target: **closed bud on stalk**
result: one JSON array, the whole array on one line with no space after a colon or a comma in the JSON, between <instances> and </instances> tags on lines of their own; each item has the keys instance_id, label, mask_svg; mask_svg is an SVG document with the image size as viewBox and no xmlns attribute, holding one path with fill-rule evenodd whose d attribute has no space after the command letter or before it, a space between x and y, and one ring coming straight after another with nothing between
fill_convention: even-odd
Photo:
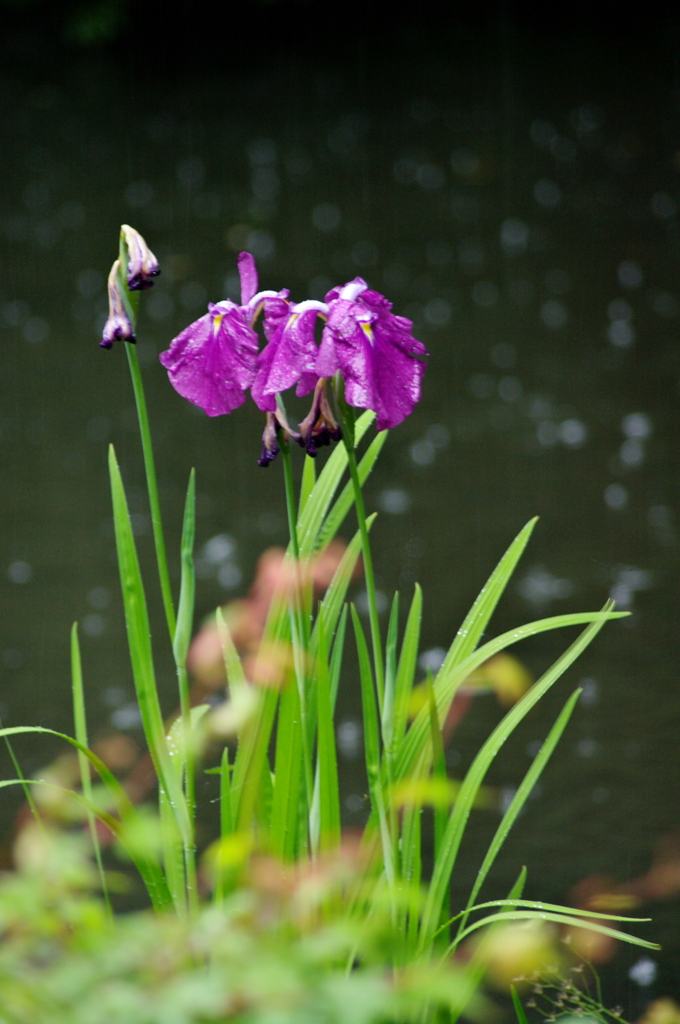
<instances>
[{"instance_id":1,"label":"closed bud on stalk","mask_svg":"<svg viewBox=\"0 0 680 1024\"><path fill-rule=\"evenodd\" d=\"M111 349L115 341L126 341L134 343L135 339L133 327L125 306L121 290L120 260L116 260L111 269L108 280L109 314L104 328L100 348Z\"/></svg>"},{"instance_id":2,"label":"closed bud on stalk","mask_svg":"<svg viewBox=\"0 0 680 1024\"><path fill-rule=\"evenodd\" d=\"M151 279L161 273L158 261L149 248L144 238L133 228L125 224L120 227L128 253L127 284L130 291L144 290L152 287L153 283Z\"/></svg>"}]
</instances>

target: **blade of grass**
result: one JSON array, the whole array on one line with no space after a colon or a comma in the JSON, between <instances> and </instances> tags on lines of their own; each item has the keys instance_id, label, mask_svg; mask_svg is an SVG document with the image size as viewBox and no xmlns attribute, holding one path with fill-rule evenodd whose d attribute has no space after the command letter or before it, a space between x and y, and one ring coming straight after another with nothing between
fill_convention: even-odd
<instances>
[{"instance_id":1,"label":"blade of grass","mask_svg":"<svg viewBox=\"0 0 680 1024\"><path fill-rule=\"evenodd\" d=\"M590 918L582 918L572 915L560 914L543 911L508 911L490 915L475 922L467 927L457 941L461 941L469 935L480 928L499 921L518 920L534 920L549 921L564 925L568 925L586 929L641 947L654 950L661 949L660 945L603 925L599 925Z\"/></svg>"},{"instance_id":2,"label":"blade of grass","mask_svg":"<svg viewBox=\"0 0 680 1024\"><path fill-rule=\"evenodd\" d=\"M416 583L405 629L395 681L393 747L396 751L403 740L408 716L408 706L409 696L413 686L420 638L420 628L422 613L422 590Z\"/></svg>"},{"instance_id":3,"label":"blade of grass","mask_svg":"<svg viewBox=\"0 0 680 1024\"><path fill-rule=\"evenodd\" d=\"M135 545L122 481L113 446L109 447L109 467L112 491L116 542L130 655L136 692L145 736L159 781L169 798L185 847L190 850L193 846L192 828L182 787L171 764L156 685L147 608Z\"/></svg>"},{"instance_id":4,"label":"blade of grass","mask_svg":"<svg viewBox=\"0 0 680 1024\"><path fill-rule=\"evenodd\" d=\"M28 783L25 777L11 742L5 733L4 738L5 745L8 752L19 781L22 785L25 798L35 821L39 828L43 829L43 823L39 813ZM0 734L5 729L0 715Z\"/></svg>"},{"instance_id":5,"label":"blade of grass","mask_svg":"<svg viewBox=\"0 0 680 1024\"><path fill-rule=\"evenodd\" d=\"M349 585L353 576L361 549L361 534L357 532L345 551L319 608L309 642L309 656L312 660L317 656L319 631L322 621L328 640L332 637L337 625ZM316 718L310 715L308 720L307 749L313 750L316 727ZM313 672L308 679L308 701L311 708L316 705L316 680ZM311 805L312 810L318 797L315 775L314 790ZM310 827L316 813L310 809ZM370 517L368 524L369 531L375 517ZM337 684L333 693L337 693ZM342 644L338 651L342 652Z\"/></svg>"},{"instance_id":6,"label":"blade of grass","mask_svg":"<svg viewBox=\"0 0 680 1024\"><path fill-rule=\"evenodd\" d=\"M342 426L343 438L352 486L356 518L362 540L362 550L373 660L374 675L378 702L378 708L381 715L383 710L385 685L382 642L373 566L373 561L368 532L362 486L359 478L356 458L354 437L355 409L347 404L344 398L344 383L338 374L335 392Z\"/></svg>"},{"instance_id":7,"label":"blade of grass","mask_svg":"<svg viewBox=\"0 0 680 1024\"><path fill-rule=\"evenodd\" d=\"M310 639L310 652L314 653L317 647L319 622L322 615L327 637L331 637L336 627L361 551L361 533L357 531L345 550L323 599L320 604L320 609ZM366 527L370 530L376 518L375 514L368 518Z\"/></svg>"},{"instance_id":8,"label":"blade of grass","mask_svg":"<svg viewBox=\"0 0 680 1024\"><path fill-rule=\"evenodd\" d=\"M13 785L23 785L24 781L28 785L44 786L67 795L75 802L81 805L86 812L90 812L108 828L126 852L142 879L155 912L166 912L173 907L172 900L162 870L156 861L142 858L136 850L126 842L122 823L92 802L88 801L83 795L67 788L42 780L33 780L11 779L0 781L0 789Z\"/></svg>"},{"instance_id":9,"label":"blade of grass","mask_svg":"<svg viewBox=\"0 0 680 1024\"><path fill-rule=\"evenodd\" d=\"M88 747L88 742L81 659L78 635L77 623L73 623L71 634L71 661L72 695L75 737L83 747ZM107 912L111 915L111 906L101 852L95 817L92 812L88 810L88 826ZM92 803L92 787L89 761L82 751L78 750L78 758L83 796Z\"/></svg>"},{"instance_id":10,"label":"blade of grass","mask_svg":"<svg viewBox=\"0 0 680 1024\"><path fill-rule=\"evenodd\" d=\"M355 606L351 605L351 612L359 659L362 699L365 754L368 783L372 807L378 819L383 853L384 870L390 889L394 885L395 877L394 850L388 824L386 807L381 782L379 725L373 677L366 639Z\"/></svg>"},{"instance_id":11,"label":"blade of grass","mask_svg":"<svg viewBox=\"0 0 680 1024\"><path fill-rule=\"evenodd\" d=\"M383 742L387 755L391 759L393 744L395 717L396 654L398 635L399 593L395 592L391 609L386 642L385 663L385 693L381 721Z\"/></svg>"},{"instance_id":12,"label":"blade of grass","mask_svg":"<svg viewBox=\"0 0 680 1024\"><path fill-rule=\"evenodd\" d=\"M298 687L291 679L284 687L281 696L277 732L274 789L272 804L270 846L275 855L286 861L294 861L297 847L299 806L302 796L302 732L300 718L300 705Z\"/></svg>"},{"instance_id":13,"label":"blade of grass","mask_svg":"<svg viewBox=\"0 0 680 1024\"><path fill-rule=\"evenodd\" d=\"M487 876L508 834L544 769L569 721L582 690L578 688L567 701L512 799L491 842L478 872L458 930L460 934L465 927L468 915Z\"/></svg>"},{"instance_id":14,"label":"blade of grass","mask_svg":"<svg viewBox=\"0 0 680 1024\"><path fill-rule=\"evenodd\" d=\"M437 712L431 671L428 670L426 681L431 733L433 773L434 779L446 780L447 776L443 740ZM444 805L435 803L434 808L434 858L436 863L440 856L448 820L447 810ZM441 940L445 945L449 943L448 929L444 929L445 938Z\"/></svg>"},{"instance_id":15,"label":"blade of grass","mask_svg":"<svg viewBox=\"0 0 680 1024\"><path fill-rule=\"evenodd\" d=\"M313 490L316 480L316 462L315 458L305 455L303 466L303 472L300 493L299 503L298 520L302 515L308 499Z\"/></svg>"},{"instance_id":16,"label":"blade of grass","mask_svg":"<svg viewBox=\"0 0 680 1024\"><path fill-rule=\"evenodd\" d=\"M313 553L317 546L318 533L341 478L347 467L347 453L344 444L338 444L328 459L316 482L298 522L298 540L301 557L307 557ZM355 444L358 444L375 418L375 413L366 410L355 422Z\"/></svg>"},{"instance_id":17,"label":"blade of grass","mask_svg":"<svg viewBox=\"0 0 680 1024\"><path fill-rule=\"evenodd\" d=\"M328 656L326 635L322 620L320 620L319 645L317 660L318 766L320 794L320 850L336 849L340 841L340 817L338 772L333 719L333 710L328 665Z\"/></svg>"},{"instance_id":18,"label":"blade of grass","mask_svg":"<svg viewBox=\"0 0 680 1024\"><path fill-rule=\"evenodd\" d=\"M0 736L5 736L27 734L40 734L54 736L67 742L78 751L83 753L90 763L94 767L108 791L112 799L118 813L123 821L136 814L135 808L120 783L103 761L86 746L76 739L68 735L45 727L35 726L17 726L0 729Z\"/></svg>"},{"instance_id":19,"label":"blade of grass","mask_svg":"<svg viewBox=\"0 0 680 1024\"><path fill-rule=\"evenodd\" d=\"M428 669L427 684L427 692L430 717L431 738L433 753L433 774L435 778L446 780L447 776L443 741L437 713L431 672ZM435 862L440 855L441 848L448 818L445 805L435 803L434 810L435 836L434 840Z\"/></svg>"},{"instance_id":20,"label":"blade of grass","mask_svg":"<svg viewBox=\"0 0 680 1024\"><path fill-rule=\"evenodd\" d=\"M401 857L401 875L405 884L414 892L420 892L422 873L422 828L422 804L418 802L404 807L402 821L400 851ZM407 940L408 959L412 959L416 952L419 932L420 904L408 907ZM417 780L426 776L428 772L428 763L423 754L414 770L413 779Z\"/></svg>"},{"instance_id":21,"label":"blade of grass","mask_svg":"<svg viewBox=\"0 0 680 1024\"><path fill-rule=\"evenodd\" d=\"M230 775L229 748L225 746L222 755L221 761L220 784L220 834L222 838L232 833L234 829L234 825L231 807L230 790Z\"/></svg>"},{"instance_id":22,"label":"blade of grass","mask_svg":"<svg viewBox=\"0 0 680 1024\"><path fill-rule=\"evenodd\" d=\"M348 609L346 604L342 611L338 625L332 651L329 675L329 682L331 705L331 717L334 715L340 678L344 649ZM309 817L309 829L311 845L314 850L318 848L320 829L320 805L321 795L318 757L315 772L313 799ZM319 616L316 623L320 622Z\"/></svg>"},{"instance_id":23,"label":"blade of grass","mask_svg":"<svg viewBox=\"0 0 680 1024\"><path fill-rule=\"evenodd\" d=\"M177 665L185 667L192 634L195 597L195 578L193 556L195 533L195 470L191 469L185 502L181 546L181 584L176 627L173 642L173 651Z\"/></svg>"},{"instance_id":24,"label":"blade of grass","mask_svg":"<svg viewBox=\"0 0 680 1024\"><path fill-rule=\"evenodd\" d=\"M217 627L221 645L227 681L230 691L248 686L241 660L233 641L230 631L224 618L222 609L218 607L215 614Z\"/></svg>"},{"instance_id":25,"label":"blade of grass","mask_svg":"<svg viewBox=\"0 0 680 1024\"><path fill-rule=\"evenodd\" d=\"M232 800L238 803L253 779L259 777L269 744L276 715L279 687L254 687L247 683L252 692L257 691L260 697L256 714L250 718L239 737L232 786ZM288 666L290 659L291 641L289 591L289 577L285 571L281 576L282 586L276 587L271 601L252 672L254 679L260 678L262 672L266 678L273 660L279 660L281 665ZM250 765L253 757L260 761L256 772ZM242 824L239 816L239 831ZM286 569L291 564L287 560ZM238 663L235 657L232 664Z\"/></svg>"},{"instance_id":26,"label":"blade of grass","mask_svg":"<svg viewBox=\"0 0 680 1024\"><path fill-rule=\"evenodd\" d=\"M192 634L195 599L195 579L193 554L195 531L195 472L192 468L186 496L181 544L181 586L173 648L177 670L182 723L184 734L184 750L185 762L183 766L184 784L188 812L193 823L195 815L195 759L192 739L190 694L186 661ZM187 870L189 880L195 873L195 867L188 863Z\"/></svg>"},{"instance_id":27,"label":"blade of grass","mask_svg":"<svg viewBox=\"0 0 680 1024\"><path fill-rule=\"evenodd\" d=\"M528 1022L522 1003L514 985L510 985L510 991L517 1020L517 1024L528 1024Z\"/></svg>"},{"instance_id":28,"label":"blade of grass","mask_svg":"<svg viewBox=\"0 0 680 1024\"><path fill-rule=\"evenodd\" d=\"M293 660L298 691L299 708L295 717L289 724L289 728L300 733L300 753L304 786L305 820L309 813L313 799L312 748L310 737L314 729L315 715L310 711L311 703L310 685L308 680L306 652L309 646L309 617L304 611L305 599L303 595L303 587L295 510L295 494L289 444L282 435L279 440L283 464L289 532L292 575L292 591L287 597ZM282 737L280 727L277 742L277 758L280 740L287 746L289 737Z\"/></svg>"},{"instance_id":29,"label":"blade of grass","mask_svg":"<svg viewBox=\"0 0 680 1024\"><path fill-rule=\"evenodd\" d=\"M84 754L96 770L110 794L123 823L135 818L137 813L121 785L107 766L87 747L68 735L44 727L34 726L8 727L0 731L0 736L25 734L31 733L50 735L62 739ZM172 899L159 862L150 858L140 858L133 849L128 851L144 882L155 909L160 910L172 907ZM87 807L118 836L121 823L100 808L87 803L85 797L80 798L80 794L72 793L73 797ZM35 784L34 780L24 780L28 784ZM21 779L12 782L21 784ZM0 782L0 789L6 783Z\"/></svg>"},{"instance_id":30,"label":"blade of grass","mask_svg":"<svg viewBox=\"0 0 680 1024\"><path fill-rule=\"evenodd\" d=\"M517 879L510 891L508 898L509 901L520 900L526 884L527 872L526 867L523 866Z\"/></svg>"},{"instance_id":31,"label":"blade of grass","mask_svg":"<svg viewBox=\"0 0 680 1024\"><path fill-rule=\"evenodd\" d=\"M236 824L236 831L249 832L260 792L262 775L267 761L267 754L279 699L279 691L274 688L267 688L259 692L260 699L254 716L247 721L240 734L231 786L233 818Z\"/></svg>"},{"instance_id":32,"label":"blade of grass","mask_svg":"<svg viewBox=\"0 0 680 1024\"><path fill-rule=\"evenodd\" d=\"M222 753L220 769L220 837L222 840L233 833L233 823L230 778L229 749L226 745ZM214 901L217 905L222 903L224 896L224 877L218 857L215 869L216 873L214 892Z\"/></svg>"},{"instance_id":33,"label":"blade of grass","mask_svg":"<svg viewBox=\"0 0 680 1024\"><path fill-rule=\"evenodd\" d=\"M271 831L272 810L273 802L274 774L271 772L268 759L265 759L260 781L260 788L258 802L258 807L259 819L267 836Z\"/></svg>"},{"instance_id":34,"label":"blade of grass","mask_svg":"<svg viewBox=\"0 0 680 1024\"><path fill-rule=\"evenodd\" d=\"M159 807L160 825L162 833L162 846L165 874L175 910L180 918L186 918L187 912L187 888L185 872L184 849L181 836L168 798L161 785L159 791Z\"/></svg>"},{"instance_id":35,"label":"blade of grass","mask_svg":"<svg viewBox=\"0 0 680 1024\"><path fill-rule=\"evenodd\" d=\"M469 815L478 791L489 768L501 747L523 718L590 643L610 616L612 602L608 601L596 620L592 621L568 649L517 703L507 713L482 746L466 775L449 818L439 857L435 863L425 905L421 927L421 950L428 947L438 926L450 880Z\"/></svg>"},{"instance_id":36,"label":"blade of grass","mask_svg":"<svg viewBox=\"0 0 680 1024\"><path fill-rule=\"evenodd\" d=\"M401 839L402 847L402 877L406 885L410 885L413 891L417 891L420 887L422 870L421 851L421 829L422 807L418 806L410 806L404 809L403 815ZM419 908L411 906L408 910L406 943L407 947L406 960L411 959L417 947L419 923Z\"/></svg>"},{"instance_id":37,"label":"blade of grass","mask_svg":"<svg viewBox=\"0 0 680 1024\"><path fill-rule=\"evenodd\" d=\"M538 519L534 517L526 525L512 542L477 597L450 647L444 662L439 673L445 675L456 665L465 659L475 648L488 623L491 616L528 542Z\"/></svg>"},{"instance_id":38,"label":"blade of grass","mask_svg":"<svg viewBox=\"0 0 680 1024\"><path fill-rule=\"evenodd\" d=\"M457 689L478 666L495 654L526 638L545 631L596 622L601 620L625 617L629 613L609 612L597 612L555 616L535 621L502 634L478 648L448 672L440 671L435 680L434 689L440 723L444 720ZM395 777L397 781L409 774L412 765L429 740L429 714L427 708L423 708L417 715L397 754Z\"/></svg>"},{"instance_id":39,"label":"blade of grass","mask_svg":"<svg viewBox=\"0 0 680 1024\"><path fill-rule=\"evenodd\" d=\"M481 985L487 968L487 959L485 955L483 945L479 944L473 951L464 972L463 979L465 988L463 997L459 1002L455 1012L451 1014L451 1024L455 1024L465 1010L470 1000ZM508 899L519 898L523 891L526 880L526 868L523 867L509 894Z\"/></svg>"},{"instance_id":40,"label":"blade of grass","mask_svg":"<svg viewBox=\"0 0 680 1024\"><path fill-rule=\"evenodd\" d=\"M339 686L340 675L342 666L348 609L346 604L342 610L335 637L331 659L330 670L330 686L332 709L334 713Z\"/></svg>"},{"instance_id":41,"label":"blade of grass","mask_svg":"<svg viewBox=\"0 0 680 1024\"><path fill-rule=\"evenodd\" d=\"M255 800L255 784L248 781L258 777L255 762L260 766L264 763L274 721L278 694L272 689L263 694L261 705L254 721L248 723L238 749L232 785L232 801L239 830L248 827ZM347 463L344 446L338 445L326 463L308 499L297 527L301 554L309 554L314 548L314 538ZM275 598L272 602L265 627L262 645L275 644L290 634L287 603ZM359 419L355 427L357 443L373 421L374 414L366 411Z\"/></svg>"},{"instance_id":42,"label":"blade of grass","mask_svg":"<svg viewBox=\"0 0 680 1024\"><path fill-rule=\"evenodd\" d=\"M161 820L167 845L163 844L167 876L178 913L186 913L187 907L193 914L198 908L198 889L194 850L187 851L178 828L167 793L160 787ZM171 764L180 787L189 765L193 765L193 744L194 728L209 710L208 704L201 704L188 710L188 722L182 714L173 721L167 735L167 741Z\"/></svg>"},{"instance_id":43,"label":"blade of grass","mask_svg":"<svg viewBox=\"0 0 680 1024\"><path fill-rule=\"evenodd\" d=\"M464 917L467 912L475 912L479 910L494 907L499 907L509 909L529 909L539 912L548 911L586 918L594 918L611 921L618 921L628 923L636 923L649 922L651 918L639 918L622 915L610 914L589 909L583 910L556 904L533 900L525 900L521 898L521 893L518 897L511 894L505 899L493 900L475 905L462 911L446 923L451 924Z\"/></svg>"},{"instance_id":44,"label":"blade of grass","mask_svg":"<svg viewBox=\"0 0 680 1024\"><path fill-rule=\"evenodd\" d=\"M323 550L335 536L342 525L353 504L353 488L350 480L345 486L323 522L315 545L318 550ZM358 472L359 480L362 486L370 474L388 435L388 431L382 431L374 437L358 465Z\"/></svg>"}]
</instances>

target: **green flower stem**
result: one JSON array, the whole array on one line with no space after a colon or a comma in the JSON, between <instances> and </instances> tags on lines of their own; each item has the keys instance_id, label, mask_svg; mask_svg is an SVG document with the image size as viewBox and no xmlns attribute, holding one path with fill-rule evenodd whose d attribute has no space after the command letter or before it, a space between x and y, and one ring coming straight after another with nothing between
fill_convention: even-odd
<instances>
[{"instance_id":1,"label":"green flower stem","mask_svg":"<svg viewBox=\"0 0 680 1024\"><path fill-rule=\"evenodd\" d=\"M292 555L297 564L300 556L297 529L295 494L289 445L283 431L279 428L277 432L277 438L281 452L283 461L287 514Z\"/></svg>"},{"instance_id":2,"label":"green flower stem","mask_svg":"<svg viewBox=\"0 0 680 1024\"><path fill-rule=\"evenodd\" d=\"M195 823L196 804L195 785L195 774L196 770L191 719L190 689L186 665L178 665L177 669L183 737L185 746L184 757L184 788L192 830L191 841L183 843L188 903L191 913L196 914L199 908L198 885L196 866Z\"/></svg>"},{"instance_id":3,"label":"green flower stem","mask_svg":"<svg viewBox=\"0 0 680 1024\"><path fill-rule=\"evenodd\" d=\"M156 554L162 596L171 643L175 641L176 618L168 570L153 451L147 410L139 362L135 345L126 343L125 347L131 374L140 430Z\"/></svg>"},{"instance_id":4,"label":"green flower stem","mask_svg":"<svg viewBox=\"0 0 680 1024\"><path fill-rule=\"evenodd\" d=\"M357 519L361 536L364 567L373 653L374 667L380 714L382 716L384 700L384 670L381 634L377 607L375 583L367 523L362 489L358 471L354 445L354 426L352 410L346 404L342 395L338 394L338 403L342 421L343 439L347 453L350 476L353 490Z\"/></svg>"},{"instance_id":5,"label":"green flower stem","mask_svg":"<svg viewBox=\"0 0 680 1024\"><path fill-rule=\"evenodd\" d=\"M305 657L304 642L305 636L302 585L300 570L295 493L289 444L282 429L278 429L278 441L283 461L287 512L291 549L294 566L293 598L291 608L291 628L295 669L299 694L302 737L302 752L307 818L311 811L313 800L313 781L311 752L309 748L308 715L305 672Z\"/></svg>"}]
</instances>

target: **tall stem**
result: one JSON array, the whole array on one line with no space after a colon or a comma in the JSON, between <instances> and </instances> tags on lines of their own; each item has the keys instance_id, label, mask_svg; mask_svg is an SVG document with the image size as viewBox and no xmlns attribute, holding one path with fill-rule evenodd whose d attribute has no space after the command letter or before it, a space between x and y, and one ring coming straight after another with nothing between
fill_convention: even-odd
<instances>
[{"instance_id":1,"label":"tall stem","mask_svg":"<svg viewBox=\"0 0 680 1024\"><path fill-rule=\"evenodd\" d=\"M289 445L282 430L278 429L278 439L283 461L286 501L287 515L292 555L296 563L299 563L299 544L297 531L296 508L292 470L292 464L290 454Z\"/></svg>"},{"instance_id":2,"label":"tall stem","mask_svg":"<svg viewBox=\"0 0 680 1024\"><path fill-rule=\"evenodd\" d=\"M361 538L369 616L375 675L380 713L382 717L384 698L384 671L381 636L371 551L361 483L359 477L354 445L354 423L352 410L347 406L343 395L337 394L343 430L343 439L347 453L349 471L353 489L355 507Z\"/></svg>"},{"instance_id":3,"label":"tall stem","mask_svg":"<svg viewBox=\"0 0 680 1024\"><path fill-rule=\"evenodd\" d=\"M139 423L151 516L154 541L162 597L171 643L175 641L176 618L169 577L161 515L153 451L147 410L139 362L135 345L127 343L124 345L127 354L131 375Z\"/></svg>"},{"instance_id":4,"label":"tall stem","mask_svg":"<svg viewBox=\"0 0 680 1024\"><path fill-rule=\"evenodd\" d=\"M177 669L183 737L185 746L184 755L184 786L188 810L192 828L190 841L184 843L184 854L188 903L191 914L197 913L198 908L198 885L196 865L195 821L196 807L195 784L195 753L193 749L193 737L191 721L191 708L189 682L186 666L178 663Z\"/></svg>"},{"instance_id":5,"label":"tall stem","mask_svg":"<svg viewBox=\"0 0 680 1024\"><path fill-rule=\"evenodd\" d=\"M297 531L296 504L290 452L289 445L283 431L279 429L279 444L283 459L287 514L294 567L293 580L293 592L291 606L291 627L294 663L300 702L301 731L303 766L307 818L311 810L313 798L313 782L311 752L309 748L309 730L306 685L304 640L305 636L302 586L299 557L299 545Z\"/></svg>"}]
</instances>

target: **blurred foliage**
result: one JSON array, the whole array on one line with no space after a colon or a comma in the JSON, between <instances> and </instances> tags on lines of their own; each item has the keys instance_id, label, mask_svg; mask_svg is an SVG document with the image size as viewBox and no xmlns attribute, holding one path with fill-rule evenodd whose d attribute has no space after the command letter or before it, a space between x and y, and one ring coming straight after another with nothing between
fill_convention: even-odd
<instances>
[{"instance_id":1,"label":"blurred foliage","mask_svg":"<svg viewBox=\"0 0 680 1024\"><path fill-rule=\"evenodd\" d=\"M346 883L347 870L338 871L338 863L318 865L313 875L297 876L272 859L257 862L247 883L220 906L210 904L192 921L145 912L110 917L95 890L96 875L82 834L56 833L31 824L21 833L14 851L19 870L0 876L0 1022L10 1024L204 1024L226 1021L352 1024L423 1019L424 1007L450 1009L460 994L460 969L451 963L416 963L394 974L385 970L391 931L387 906L358 929L346 917L337 882Z\"/></svg>"}]
</instances>

